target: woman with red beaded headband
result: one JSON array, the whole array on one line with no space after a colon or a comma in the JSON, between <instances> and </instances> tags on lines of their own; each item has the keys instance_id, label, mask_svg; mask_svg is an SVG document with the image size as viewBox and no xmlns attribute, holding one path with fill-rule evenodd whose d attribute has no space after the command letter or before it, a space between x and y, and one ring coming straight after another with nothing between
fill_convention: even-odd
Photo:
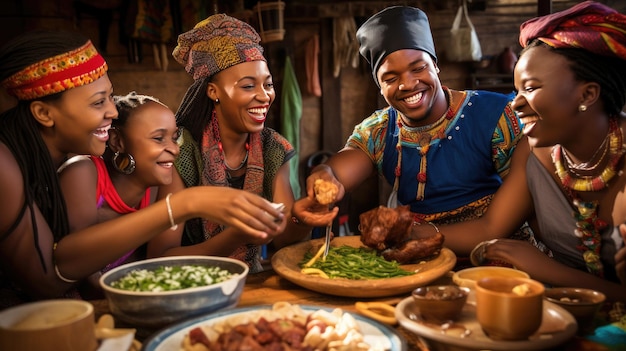
<instances>
[{"instance_id":1,"label":"woman with red beaded headband","mask_svg":"<svg viewBox=\"0 0 626 351\"><path fill-rule=\"evenodd\" d=\"M479 220L461 224L441 227L446 236L446 245L456 250L470 252L479 241L505 237L528 216L534 215L539 237L551 250L554 256L550 258L529 245L506 239L499 239L487 245L480 258L503 260L528 273L533 278L553 286L571 286L599 290L607 296L608 300L626 302L626 199L623 195L626 191L626 145L623 140L626 120L622 111L626 102L626 16L600 3L587 0L567 10L527 21L521 26L520 43L524 48L515 69L514 78L518 92L512 105L524 123L525 138L521 140L514 154L510 173L496 194L487 214Z\"/></svg>"},{"instance_id":2,"label":"woman with red beaded headband","mask_svg":"<svg viewBox=\"0 0 626 351\"><path fill-rule=\"evenodd\" d=\"M252 235L267 235L277 229L275 221L284 217L271 203L256 195L233 189L213 187L203 187L174 195L136 212L102 223L75 230L69 222L65 199L60 187L57 169L72 154L102 155L109 136L109 130L118 113L113 101L113 87L107 75L107 64L90 41L78 34L46 30L28 33L12 40L0 49L0 86L17 99L16 105L0 114L0 163L3 169L0 175L0 294L0 309L27 301L64 296L76 296L73 289L78 281L101 269L159 233L189 218L202 217L232 226Z\"/></svg>"}]
</instances>

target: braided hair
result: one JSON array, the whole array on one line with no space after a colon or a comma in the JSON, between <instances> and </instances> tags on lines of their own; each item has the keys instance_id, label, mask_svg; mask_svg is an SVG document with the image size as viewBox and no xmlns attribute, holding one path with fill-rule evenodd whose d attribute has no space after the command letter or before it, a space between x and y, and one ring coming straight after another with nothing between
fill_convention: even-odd
<instances>
[{"instance_id":1,"label":"braided hair","mask_svg":"<svg viewBox=\"0 0 626 351\"><path fill-rule=\"evenodd\" d=\"M38 231L34 208L36 204L49 226L56 242L69 233L69 226L66 207L53 160L40 134L40 126L35 119L30 110L31 101L19 101L16 106L0 114L0 142L4 143L14 156L22 174L25 202L23 206L28 208L33 229L34 240L44 271L46 270L42 252L39 246ZM49 31L33 31L14 39L3 46L0 50L0 82L30 65L51 57L73 50L85 44L88 39L76 33ZM52 101L59 100L63 92L36 99L42 101ZM23 211L9 228L14 228L21 220L25 212ZM5 233L0 234L0 242L9 236L14 229L10 229Z\"/></svg>"},{"instance_id":2,"label":"braided hair","mask_svg":"<svg viewBox=\"0 0 626 351\"><path fill-rule=\"evenodd\" d=\"M189 131L196 142L200 142L206 125L210 122L210 118L214 103L207 95L207 88L213 77L206 77L195 80L188 89L184 96L180 106L176 113L177 126L183 127Z\"/></svg>"},{"instance_id":3,"label":"braided hair","mask_svg":"<svg viewBox=\"0 0 626 351\"><path fill-rule=\"evenodd\" d=\"M603 56L584 49L570 48L553 48L539 40L535 39L522 51L541 45L551 48L554 52L563 56L568 60L570 68L578 81L598 83L601 87L600 98L604 105L604 109L609 116L619 115L626 103L626 62L622 59L615 57Z\"/></svg>"}]
</instances>

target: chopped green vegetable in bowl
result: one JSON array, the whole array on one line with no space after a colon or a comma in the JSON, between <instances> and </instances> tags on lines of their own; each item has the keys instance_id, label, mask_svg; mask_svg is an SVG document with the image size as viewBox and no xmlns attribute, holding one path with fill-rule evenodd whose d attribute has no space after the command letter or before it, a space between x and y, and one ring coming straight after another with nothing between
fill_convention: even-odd
<instances>
[{"instance_id":1,"label":"chopped green vegetable in bowl","mask_svg":"<svg viewBox=\"0 0 626 351\"><path fill-rule=\"evenodd\" d=\"M249 268L246 263L232 258L212 256L170 256L139 261L117 267L103 274L100 279L100 284L108 301L111 311L116 318L128 324L156 329L175 322L198 315L210 313L236 306L244 287Z\"/></svg>"},{"instance_id":2,"label":"chopped green vegetable in bowl","mask_svg":"<svg viewBox=\"0 0 626 351\"><path fill-rule=\"evenodd\" d=\"M133 270L129 272L123 277L118 280L111 282L111 287L132 291L146 291L155 292L177 290L210 285L224 281L232 277L233 273L218 267L209 267L198 265L184 265L182 266L162 266L153 270L143 269Z\"/></svg>"}]
</instances>

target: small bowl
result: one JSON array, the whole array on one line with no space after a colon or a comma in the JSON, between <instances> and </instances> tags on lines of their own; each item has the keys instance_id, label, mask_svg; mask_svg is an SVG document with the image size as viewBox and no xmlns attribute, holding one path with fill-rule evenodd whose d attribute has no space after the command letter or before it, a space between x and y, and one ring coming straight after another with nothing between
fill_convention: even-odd
<instances>
[{"instance_id":1,"label":"small bowl","mask_svg":"<svg viewBox=\"0 0 626 351\"><path fill-rule=\"evenodd\" d=\"M528 278L493 276L480 279L476 283L476 319L487 336L495 340L526 340L538 330L543 318L543 298L545 289L542 283Z\"/></svg>"},{"instance_id":2,"label":"small bowl","mask_svg":"<svg viewBox=\"0 0 626 351\"><path fill-rule=\"evenodd\" d=\"M412 291L412 296L421 317L426 321L438 323L444 323L450 321L454 321L458 319L467 300L469 289L464 287L460 287L455 285L435 285L431 286L420 287Z\"/></svg>"},{"instance_id":3,"label":"small bowl","mask_svg":"<svg viewBox=\"0 0 626 351\"><path fill-rule=\"evenodd\" d=\"M64 350L71 351L93 351L97 349L98 345L95 335L95 321L93 305L86 301L66 299L68 300L49 300L24 304L4 310L0 313L0 350L27 350L50 351Z\"/></svg>"},{"instance_id":4,"label":"small bowl","mask_svg":"<svg viewBox=\"0 0 626 351\"><path fill-rule=\"evenodd\" d=\"M522 271L513 268L493 266L480 266L460 270L454 273L452 277L454 283L460 286L474 289L477 281L486 277L509 277L530 278L528 274Z\"/></svg>"},{"instance_id":5,"label":"small bowl","mask_svg":"<svg viewBox=\"0 0 626 351\"><path fill-rule=\"evenodd\" d=\"M144 260L120 266L105 273L100 279L100 285L103 289L113 316L131 325L152 328L159 328L189 317L215 312L224 309L234 307L238 302L244 287L249 268L244 262L226 257L204 256L173 256ZM145 269L151 271L163 266L182 266L184 265L199 265L207 267L218 267L233 273L232 277L225 281L210 285L177 290L157 292L139 292L120 289L112 287L111 283L120 279L133 270Z\"/></svg>"},{"instance_id":6,"label":"small bowl","mask_svg":"<svg viewBox=\"0 0 626 351\"><path fill-rule=\"evenodd\" d=\"M594 317L606 299L606 296L601 292L589 289L570 287L558 287L545 290L545 299L553 303L562 307L574 316L578 324L578 334L582 335L592 331L594 324Z\"/></svg>"}]
</instances>

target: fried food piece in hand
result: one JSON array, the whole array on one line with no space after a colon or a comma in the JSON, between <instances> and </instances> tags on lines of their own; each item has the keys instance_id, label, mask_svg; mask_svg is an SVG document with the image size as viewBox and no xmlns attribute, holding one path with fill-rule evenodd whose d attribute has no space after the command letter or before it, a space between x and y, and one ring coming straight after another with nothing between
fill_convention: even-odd
<instances>
[{"instance_id":1,"label":"fried food piece in hand","mask_svg":"<svg viewBox=\"0 0 626 351\"><path fill-rule=\"evenodd\" d=\"M360 215L360 219L361 241L367 246L380 251L394 246L398 243L406 239L409 235L409 229L413 222L413 218L408 205L395 208L389 208L381 206L366 212Z\"/></svg>"},{"instance_id":2,"label":"fried food piece in hand","mask_svg":"<svg viewBox=\"0 0 626 351\"><path fill-rule=\"evenodd\" d=\"M322 179L316 179L314 183L314 191L316 200L322 205L326 205L330 204L334 202L339 190L336 184Z\"/></svg>"}]
</instances>

